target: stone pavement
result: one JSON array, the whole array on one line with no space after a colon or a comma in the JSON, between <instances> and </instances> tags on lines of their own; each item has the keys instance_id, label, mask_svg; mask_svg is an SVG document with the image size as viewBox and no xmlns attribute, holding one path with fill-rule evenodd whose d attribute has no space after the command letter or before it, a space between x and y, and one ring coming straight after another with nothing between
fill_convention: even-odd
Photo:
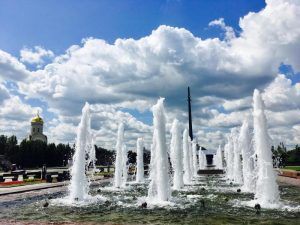
<instances>
[{"instance_id":1,"label":"stone pavement","mask_svg":"<svg viewBox=\"0 0 300 225\"><path fill-rule=\"evenodd\" d=\"M280 176L281 175L277 176L277 181L281 183L283 183L294 186L300 187L300 179L290 177Z\"/></svg>"},{"instance_id":2,"label":"stone pavement","mask_svg":"<svg viewBox=\"0 0 300 225\"><path fill-rule=\"evenodd\" d=\"M28 185L13 187L1 187L0 190L0 196L12 194L22 193L32 191L41 190L51 188L67 186L70 182L68 181L63 181L65 182L49 183L41 183ZM92 180L97 181L102 180L105 178L102 176L97 176Z\"/></svg>"}]
</instances>

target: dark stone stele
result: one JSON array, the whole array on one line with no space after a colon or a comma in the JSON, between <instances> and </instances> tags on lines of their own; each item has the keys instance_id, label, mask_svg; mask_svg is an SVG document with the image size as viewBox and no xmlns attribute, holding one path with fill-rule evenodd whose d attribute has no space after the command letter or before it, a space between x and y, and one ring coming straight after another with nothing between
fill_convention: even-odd
<instances>
[{"instance_id":1,"label":"dark stone stele","mask_svg":"<svg viewBox=\"0 0 300 225\"><path fill-rule=\"evenodd\" d=\"M192 119L191 104L191 100L190 91L190 87L188 87L188 100L187 98L188 103L188 107L189 121L189 135L191 139L192 140L193 140L193 136L192 123Z\"/></svg>"}]
</instances>

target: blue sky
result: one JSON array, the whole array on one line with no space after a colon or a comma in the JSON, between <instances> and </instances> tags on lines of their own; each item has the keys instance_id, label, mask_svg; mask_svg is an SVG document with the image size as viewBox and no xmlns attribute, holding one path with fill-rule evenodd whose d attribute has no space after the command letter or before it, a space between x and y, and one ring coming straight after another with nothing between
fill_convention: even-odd
<instances>
[{"instance_id":1,"label":"blue sky","mask_svg":"<svg viewBox=\"0 0 300 225\"><path fill-rule=\"evenodd\" d=\"M118 38L132 38L137 39L147 35L154 29L163 24L178 27L183 27L187 29L197 36L204 38L218 36L220 35L218 29L212 28L208 28L208 23L213 20L222 17L224 18L227 24L239 30L238 23L240 17L251 11L256 12L262 9L265 5L264 0L216 0L212 1L202 0L171 0L157 1L134 0L114 1L116 0L97 1L93 0L85 1L73 0L75 1L58 0L54 1L24 0L2 0L0 4L0 48L18 57L20 49L26 46L30 47L39 45L51 50L56 54L61 54L71 45L80 43L83 38L90 37L100 38L105 40L110 43L114 42Z\"/></svg>"},{"instance_id":2,"label":"blue sky","mask_svg":"<svg viewBox=\"0 0 300 225\"><path fill-rule=\"evenodd\" d=\"M97 143L108 148L112 148L117 125L121 121L127 122L127 132L129 145L135 145L137 137L143 135L147 144L151 143L152 115L151 108L159 97L166 97L165 103L168 116L168 129L173 119L178 118L183 129L187 126L186 103L186 87L191 86L194 123L194 133L207 146L215 146L223 144L231 128L241 125L245 118L251 118L252 96L254 88L259 89L264 95L271 125L270 132L275 143L284 140L290 145L300 142L300 99L300 73L299 53L300 39L300 4L292 0L181 0L91 1L64 1L2 0L0 5L0 130L7 134L17 134L20 139L25 138L28 133L30 119L38 109L42 110L41 114L45 120L45 131L51 142L74 142L76 127L79 122L81 110L86 101L92 104L93 110L92 127L97 134Z\"/></svg>"}]
</instances>

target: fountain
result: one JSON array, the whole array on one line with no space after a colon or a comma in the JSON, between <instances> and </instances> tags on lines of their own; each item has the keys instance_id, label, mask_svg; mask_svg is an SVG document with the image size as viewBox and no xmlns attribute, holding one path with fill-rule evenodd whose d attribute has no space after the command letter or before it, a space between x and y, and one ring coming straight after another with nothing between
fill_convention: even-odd
<instances>
[{"instance_id":1,"label":"fountain","mask_svg":"<svg viewBox=\"0 0 300 225\"><path fill-rule=\"evenodd\" d=\"M127 180L128 176L128 172L129 166L127 163L128 163L128 153L126 145L124 143L122 150L122 186L125 187L126 185Z\"/></svg>"},{"instance_id":2,"label":"fountain","mask_svg":"<svg viewBox=\"0 0 300 225\"><path fill-rule=\"evenodd\" d=\"M193 157L193 153L192 142L190 136L188 138L188 148L189 152L188 150L189 155L189 159L190 171L191 178L193 178L194 174L194 170Z\"/></svg>"},{"instance_id":3,"label":"fountain","mask_svg":"<svg viewBox=\"0 0 300 225\"><path fill-rule=\"evenodd\" d=\"M234 154L233 143L234 129L231 129L231 132L228 137L228 142L226 146L227 157L226 166L226 175L229 180L233 180L234 178Z\"/></svg>"},{"instance_id":4,"label":"fountain","mask_svg":"<svg viewBox=\"0 0 300 225\"><path fill-rule=\"evenodd\" d=\"M197 144L195 140L193 140L192 143L192 151L193 167L193 176L195 177L197 176L197 172L199 171L197 171L199 167L197 157Z\"/></svg>"},{"instance_id":5,"label":"fountain","mask_svg":"<svg viewBox=\"0 0 300 225\"><path fill-rule=\"evenodd\" d=\"M245 120L244 120L240 131L239 140L239 146L242 152L242 156L243 160L242 165L243 169L243 173L244 183L242 189L246 192L254 192L255 189L254 162L253 156L254 154L252 142L252 137L250 131L248 119L247 119Z\"/></svg>"},{"instance_id":6,"label":"fountain","mask_svg":"<svg viewBox=\"0 0 300 225\"><path fill-rule=\"evenodd\" d=\"M202 163L205 170L207 167L207 160L206 155L204 151L200 151L202 152L202 157L203 155L202 159L203 163Z\"/></svg>"},{"instance_id":7,"label":"fountain","mask_svg":"<svg viewBox=\"0 0 300 225\"><path fill-rule=\"evenodd\" d=\"M255 152L257 156L257 178L255 196L256 201L263 207L271 207L279 204L279 195L278 186L276 182L276 178L275 173L273 168L271 146L269 142L270 138L268 132L267 125L267 121L264 110L264 103L261 96L260 92L255 88L253 96L253 108L254 130L254 140Z\"/></svg>"},{"instance_id":8,"label":"fountain","mask_svg":"<svg viewBox=\"0 0 300 225\"><path fill-rule=\"evenodd\" d=\"M234 128L233 139L233 151L234 155L233 162L233 179L236 184L243 184L242 170L241 153L239 144L238 139L238 132L239 132L237 128Z\"/></svg>"},{"instance_id":9,"label":"fountain","mask_svg":"<svg viewBox=\"0 0 300 225\"><path fill-rule=\"evenodd\" d=\"M224 159L225 161L224 170L227 177L228 171L228 159L229 155L228 142L224 145Z\"/></svg>"},{"instance_id":10,"label":"fountain","mask_svg":"<svg viewBox=\"0 0 300 225\"><path fill-rule=\"evenodd\" d=\"M223 161L222 152L221 145L219 145L216 155L216 168L219 169L223 169Z\"/></svg>"},{"instance_id":11,"label":"fountain","mask_svg":"<svg viewBox=\"0 0 300 225\"><path fill-rule=\"evenodd\" d=\"M173 178L173 189L178 190L182 189L184 185L183 180L183 175L182 148L182 144L180 132L179 123L177 119L176 118L173 122L171 130L171 137L172 135L171 142L170 153L172 166L174 175Z\"/></svg>"},{"instance_id":12,"label":"fountain","mask_svg":"<svg viewBox=\"0 0 300 225\"><path fill-rule=\"evenodd\" d=\"M114 187L119 188L123 185L122 180L122 153L124 134L124 124L122 123L120 123L118 129L117 139L116 148L116 155L115 166L114 183Z\"/></svg>"},{"instance_id":13,"label":"fountain","mask_svg":"<svg viewBox=\"0 0 300 225\"><path fill-rule=\"evenodd\" d=\"M188 131L186 128L183 133L183 160L184 174L183 178L184 182L184 184L190 184L191 182L191 178L192 174L191 173L190 161L189 140Z\"/></svg>"},{"instance_id":14,"label":"fountain","mask_svg":"<svg viewBox=\"0 0 300 225\"><path fill-rule=\"evenodd\" d=\"M82 110L82 114L80 123L77 129L76 147L75 152L73 158L73 165L71 169L71 178L70 183L68 188L69 190L69 197L68 197L71 202L76 201L82 201L86 200L89 196L88 194L89 190L89 184L88 179L86 175L86 167L87 165L86 154L90 152L91 146L91 142L90 144L91 139L90 122L90 107L88 103L86 103Z\"/></svg>"},{"instance_id":15,"label":"fountain","mask_svg":"<svg viewBox=\"0 0 300 225\"><path fill-rule=\"evenodd\" d=\"M202 149L202 147L200 147L199 154L199 169L203 170L206 169L207 165L206 156Z\"/></svg>"},{"instance_id":16,"label":"fountain","mask_svg":"<svg viewBox=\"0 0 300 225\"><path fill-rule=\"evenodd\" d=\"M96 168L96 161L97 161L95 149L95 145L94 141L95 137L92 135L90 135L90 138L89 143L91 143L88 147L87 153L88 157L87 165L92 168L92 174L94 174L95 173L97 169Z\"/></svg>"},{"instance_id":17,"label":"fountain","mask_svg":"<svg viewBox=\"0 0 300 225\"><path fill-rule=\"evenodd\" d=\"M137 165L136 182L140 183L143 182L144 182L144 170L143 153L143 140L142 138L138 138L137 141Z\"/></svg>"},{"instance_id":18,"label":"fountain","mask_svg":"<svg viewBox=\"0 0 300 225\"><path fill-rule=\"evenodd\" d=\"M155 158L154 158L152 170L154 167L155 173L154 175L153 173L151 179L155 180L154 182L155 186L150 185L148 192L152 196L148 196L149 200L162 201L168 201L171 195L170 191L169 168L169 164L167 152L166 139L166 123L165 112L163 103L165 98L160 98L157 103L152 109L154 118L153 119L154 132L153 133L153 150ZM157 190L153 190L154 187Z\"/></svg>"},{"instance_id":19,"label":"fountain","mask_svg":"<svg viewBox=\"0 0 300 225\"><path fill-rule=\"evenodd\" d=\"M156 173L156 131L154 128L153 134L151 147L150 170L149 177L150 181L148 191L148 198L152 199L156 196L157 196Z\"/></svg>"},{"instance_id":20,"label":"fountain","mask_svg":"<svg viewBox=\"0 0 300 225\"><path fill-rule=\"evenodd\" d=\"M118 189L109 187L110 181L106 179L98 180L89 186L89 182L86 176L87 165L93 161L94 155L90 127L90 117L88 104L83 108L81 121L77 130L76 148L69 195L65 198L67 194L64 187L58 187L35 191L27 195L15 193L7 198L0 198L0 223L7 224L7 220L27 223L42 224L46 222L73 224L90 223L105 224L109 223L116 224L156 223L163 224L196 224L221 224L225 221L233 221L237 224L252 223L258 224L262 223L271 224L278 223L279 219L284 218L283 224L299 224L300 200L297 196L299 195L299 188L291 186L282 186L281 198L282 202L278 202L278 189L273 170L266 126L266 120L263 110L263 103L259 94L254 93L254 116L255 150L257 155L258 179L254 201L252 193L241 193L237 194L234 190L236 185L224 179L222 175L196 176L191 183L191 170L184 170L190 173L188 187L183 188L183 159L190 165L189 139L187 131L184 132L182 144L179 122L174 120L171 131L172 136L170 154L174 175L173 189L180 191L174 191L171 199L171 191L169 177L169 163L167 155L166 136L166 121L163 104L164 99L159 99L153 110L154 119L153 142L151 148L150 181L149 186L147 178L142 184L133 184L124 189L127 179L128 168L127 159L128 155L126 147L123 142L124 130L124 125L120 124L118 130L115 182L120 184ZM239 136L237 130L233 128L224 149L224 154L226 161L227 176L234 179L234 165L236 148L234 144L238 143L243 157L243 169L250 171L253 165L247 169L248 161L253 151L251 147L251 134L249 130L249 125L246 120L241 128ZM206 169L206 158L205 151L199 150L199 165L200 169ZM248 176L243 170L244 186L247 186ZM216 157L216 163L220 166L220 157ZM220 156L221 148L219 148L216 156ZM264 211L264 207L275 208ZM148 198L144 195L148 189ZM121 176L121 181L116 179ZM231 175L228 173L231 167ZM182 154L183 146L185 150ZM97 194L101 191L101 196Z\"/></svg>"}]
</instances>

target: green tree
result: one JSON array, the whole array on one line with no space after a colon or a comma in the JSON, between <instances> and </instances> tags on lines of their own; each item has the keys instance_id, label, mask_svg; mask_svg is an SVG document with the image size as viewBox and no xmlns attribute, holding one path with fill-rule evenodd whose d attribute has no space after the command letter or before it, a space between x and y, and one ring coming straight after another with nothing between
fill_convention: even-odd
<instances>
[{"instance_id":1,"label":"green tree","mask_svg":"<svg viewBox=\"0 0 300 225\"><path fill-rule=\"evenodd\" d=\"M0 155L4 155L6 151L7 145L7 136L3 135L0 135Z\"/></svg>"},{"instance_id":2,"label":"green tree","mask_svg":"<svg viewBox=\"0 0 300 225\"><path fill-rule=\"evenodd\" d=\"M300 149L299 145L296 145L294 149L290 151L287 152L287 164L292 165L300 165Z\"/></svg>"},{"instance_id":3,"label":"green tree","mask_svg":"<svg viewBox=\"0 0 300 225\"><path fill-rule=\"evenodd\" d=\"M287 150L283 142L280 142L276 149L272 145L271 149L273 156L273 166L278 167L284 167L286 165L288 156Z\"/></svg>"}]
</instances>

